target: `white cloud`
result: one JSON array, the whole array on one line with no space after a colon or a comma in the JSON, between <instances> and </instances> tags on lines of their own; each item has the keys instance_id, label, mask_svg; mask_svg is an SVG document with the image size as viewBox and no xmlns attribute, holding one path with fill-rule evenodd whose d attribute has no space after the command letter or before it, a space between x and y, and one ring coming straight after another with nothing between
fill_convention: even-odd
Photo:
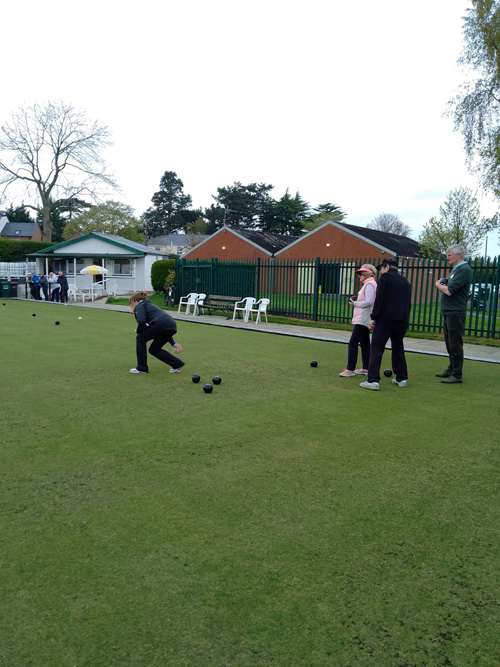
<instances>
[{"instance_id":1,"label":"white cloud","mask_svg":"<svg viewBox=\"0 0 500 667\"><path fill-rule=\"evenodd\" d=\"M429 216L437 214L449 191L460 186L478 187L475 179L467 172L460 135L454 133L450 119L443 117L447 104L464 76L456 64L462 45L462 17L471 3L467 0L422 0L418 3L363 0L353 3L319 0L255 0L252 4L224 0L126 4L87 2L84 7L59 0L36 3L32 0L21 5L10 3L3 9L3 26L22 26L22 30L4 30L1 43L4 55L2 121L19 105L37 100L60 99L80 107L111 128L115 143L108 156L122 189L120 198L140 214L147 208L165 170L173 170L181 178L195 206L209 206L218 187L255 181L274 184L274 196L297 191L313 206L330 201L343 207L353 224L364 224L383 211L397 214L418 233ZM482 213L491 214L497 206L488 201Z\"/></svg>"}]
</instances>

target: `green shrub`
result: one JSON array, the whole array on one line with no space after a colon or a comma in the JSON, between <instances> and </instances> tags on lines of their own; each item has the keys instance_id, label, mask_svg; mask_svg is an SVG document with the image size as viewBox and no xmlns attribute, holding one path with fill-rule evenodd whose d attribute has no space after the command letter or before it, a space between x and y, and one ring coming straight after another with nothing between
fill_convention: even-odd
<instances>
[{"instance_id":1,"label":"green shrub","mask_svg":"<svg viewBox=\"0 0 500 667\"><path fill-rule=\"evenodd\" d=\"M175 275L175 259L165 259L163 260L159 260L153 263L151 270L151 278L152 286L155 292L163 292L165 288L165 283L168 275L173 271Z\"/></svg>"},{"instance_id":2,"label":"green shrub","mask_svg":"<svg viewBox=\"0 0 500 667\"><path fill-rule=\"evenodd\" d=\"M13 262L24 261L28 254L38 251L57 244L50 242L27 241L11 239L0 239L0 261L7 262Z\"/></svg>"}]
</instances>

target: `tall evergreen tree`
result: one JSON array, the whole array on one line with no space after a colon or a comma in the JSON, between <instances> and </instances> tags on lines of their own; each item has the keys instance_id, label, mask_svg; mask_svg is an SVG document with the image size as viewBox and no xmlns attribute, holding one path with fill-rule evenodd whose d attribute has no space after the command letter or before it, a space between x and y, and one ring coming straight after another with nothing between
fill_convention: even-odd
<instances>
[{"instance_id":1,"label":"tall evergreen tree","mask_svg":"<svg viewBox=\"0 0 500 667\"><path fill-rule=\"evenodd\" d=\"M243 185L236 181L232 186L217 189L217 196L213 196L219 208L224 210L224 215L222 223L233 227L250 228L257 228L261 227L264 213L268 206L271 199L269 193L274 187L263 183L252 183L248 185Z\"/></svg>"},{"instance_id":2,"label":"tall evergreen tree","mask_svg":"<svg viewBox=\"0 0 500 667\"><path fill-rule=\"evenodd\" d=\"M35 222L31 215L29 211L24 205L24 204L18 207L14 207L12 203L5 212L10 222Z\"/></svg>"},{"instance_id":3,"label":"tall evergreen tree","mask_svg":"<svg viewBox=\"0 0 500 667\"><path fill-rule=\"evenodd\" d=\"M183 192L184 185L175 172L166 171L160 181L159 190L152 197L153 206L147 209L141 217L145 234L147 238L176 232L182 230L186 224L193 221L193 217L188 212L192 202L192 197ZM199 211L196 211L194 216L195 220L199 215Z\"/></svg>"},{"instance_id":4,"label":"tall evergreen tree","mask_svg":"<svg viewBox=\"0 0 500 667\"><path fill-rule=\"evenodd\" d=\"M293 198L287 190L285 194L280 200L270 200L266 208L262 217L262 230L287 235L299 236L302 231L310 210L308 205L302 198L298 191Z\"/></svg>"}]
</instances>

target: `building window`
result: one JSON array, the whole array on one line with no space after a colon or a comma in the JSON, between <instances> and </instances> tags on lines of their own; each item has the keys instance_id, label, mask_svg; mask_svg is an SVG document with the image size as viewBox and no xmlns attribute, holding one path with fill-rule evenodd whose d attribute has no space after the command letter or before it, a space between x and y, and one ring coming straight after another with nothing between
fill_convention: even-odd
<instances>
[{"instance_id":1,"label":"building window","mask_svg":"<svg viewBox=\"0 0 500 667\"><path fill-rule=\"evenodd\" d=\"M53 271L56 273L61 271L69 275L73 275L75 264L74 260L65 260L55 259ZM79 274L80 270L84 268L85 264L84 260L84 258L76 259L76 273Z\"/></svg>"},{"instance_id":2,"label":"building window","mask_svg":"<svg viewBox=\"0 0 500 667\"><path fill-rule=\"evenodd\" d=\"M114 260L114 264L113 273L115 275L131 275L131 260L125 259L118 260Z\"/></svg>"}]
</instances>

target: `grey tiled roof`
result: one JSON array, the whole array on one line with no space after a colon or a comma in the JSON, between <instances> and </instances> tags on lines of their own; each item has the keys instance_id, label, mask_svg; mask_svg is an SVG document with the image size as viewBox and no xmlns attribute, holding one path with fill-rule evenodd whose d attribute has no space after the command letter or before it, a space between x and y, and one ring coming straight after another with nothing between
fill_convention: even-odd
<instances>
[{"instance_id":1,"label":"grey tiled roof","mask_svg":"<svg viewBox=\"0 0 500 667\"><path fill-rule=\"evenodd\" d=\"M419 243L413 239L403 236L378 230L342 223L338 223L347 229L365 238L370 241L386 248L395 254L402 257L419 257L421 256Z\"/></svg>"},{"instance_id":2,"label":"grey tiled roof","mask_svg":"<svg viewBox=\"0 0 500 667\"><path fill-rule=\"evenodd\" d=\"M38 226L38 223L28 222L7 222L4 226L0 234L2 236L11 236L32 237Z\"/></svg>"},{"instance_id":3,"label":"grey tiled roof","mask_svg":"<svg viewBox=\"0 0 500 667\"><path fill-rule=\"evenodd\" d=\"M262 231L243 229L234 229L234 231L265 250L271 253L275 253L296 241L298 237L283 235Z\"/></svg>"}]
</instances>

